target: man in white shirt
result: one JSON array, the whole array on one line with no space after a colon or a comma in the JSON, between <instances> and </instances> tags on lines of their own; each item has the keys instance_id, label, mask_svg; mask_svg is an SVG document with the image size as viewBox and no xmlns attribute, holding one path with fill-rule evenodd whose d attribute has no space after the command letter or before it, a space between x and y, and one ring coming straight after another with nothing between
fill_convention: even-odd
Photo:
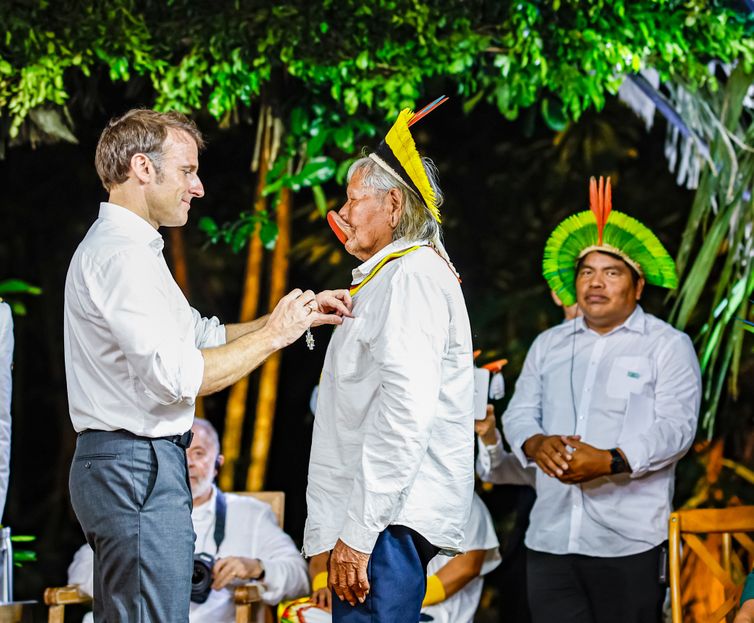
<instances>
[{"instance_id":1,"label":"man in white shirt","mask_svg":"<svg viewBox=\"0 0 754 623\"><path fill-rule=\"evenodd\" d=\"M279 527L269 506L251 497L220 492L212 483L224 458L220 453L219 439L214 427L206 420L195 420L192 430L194 434L191 447L187 451L188 466L193 502L192 521L196 535L195 552L211 555L215 560L212 585L206 600L199 603L192 599L189 616L190 623L232 623L235 619L233 589L236 583L256 580L262 583L264 590L261 597L264 603L273 606L282 600L295 598L309 590L306 564L290 537ZM91 595L93 591L93 551L86 543L77 552L68 570L68 583L78 584L84 594ZM264 612L260 610L259 623L265 621ZM218 534L218 522L224 526ZM215 540L219 536L220 544Z\"/></svg>"},{"instance_id":2,"label":"man in white shirt","mask_svg":"<svg viewBox=\"0 0 754 623\"><path fill-rule=\"evenodd\" d=\"M192 200L205 194L198 173L198 152L204 142L195 124L181 114L134 109L108 123L96 147L95 166L110 197L72 258L65 285L64 344L70 415L78 437L70 477L71 503L94 553L94 611L97 621L182 622L188 618L193 546L190 491L187 477L185 449L189 446L196 397L222 390L250 372L272 354L301 336L311 326L323 323L337 324L348 311L350 299L346 291L315 293L295 290L284 297L269 316L248 323L222 326L216 318L207 319L191 308L170 274L162 254L163 241L158 227L185 225Z\"/></svg>"},{"instance_id":3,"label":"man in white shirt","mask_svg":"<svg viewBox=\"0 0 754 623\"><path fill-rule=\"evenodd\" d=\"M9 481L11 442L11 407L12 385L12 367L14 346L13 321L10 306L0 300L0 520L2 520L6 499Z\"/></svg>"},{"instance_id":4,"label":"man in white shirt","mask_svg":"<svg viewBox=\"0 0 754 623\"><path fill-rule=\"evenodd\" d=\"M355 162L350 169L346 203L338 213L329 213L348 252L363 262L353 273L353 319L346 319L330 340L319 387L307 492L308 515L303 546L308 557L330 550L329 581L337 599L333 599L333 622L416 623L426 588L426 565L437 552L454 553L460 550L473 492L473 360L470 327L459 280L441 244L438 207L441 197L433 167L419 158L407 127L413 114L403 111L377 152ZM397 155L398 146L411 148Z\"/></svg>"},{"instance_id":5,"label":"man in white shirt","mask_svg":"<svg viewBox=\"0 0 754 623\"><path fill-rule=\"evenodd\" d=\"M698 362L689 337L645 312L638 305L645 283L673 288L677 283L673 261L654 235L636 220L611 210L610 187L592 180L591 211L574 215L557 228L546 245L544 276L566 306L576 301L583 315L543 332L532 345L503 420L504 434L522 465L537 465L535 501L526 538L528 591L533 622L598 623L609 621L648 623L660 621L665 587L660 578L674 483L675 465L690 447L696 432L701 386Z\"/></svg>"}]
</instances>

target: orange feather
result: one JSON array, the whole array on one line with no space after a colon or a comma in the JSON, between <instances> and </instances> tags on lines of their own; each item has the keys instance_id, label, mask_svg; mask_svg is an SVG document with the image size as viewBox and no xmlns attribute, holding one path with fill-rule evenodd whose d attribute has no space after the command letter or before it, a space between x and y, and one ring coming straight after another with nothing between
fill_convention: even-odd
<instances>
[{"instance_id":1,"label":"orange feather","mask_svg":"<svg viewBox=\"0 0 754 623\"><path fill-rule=\"evenodd\" d=\"M609 176L606 181L602 176L599 177L599 185L594 177L590 177L590 209L594 214L596 219L598 231L598 245L603 245L603 232L612 208L611 197L611 186Z\"/></svg>"}]
</instances>

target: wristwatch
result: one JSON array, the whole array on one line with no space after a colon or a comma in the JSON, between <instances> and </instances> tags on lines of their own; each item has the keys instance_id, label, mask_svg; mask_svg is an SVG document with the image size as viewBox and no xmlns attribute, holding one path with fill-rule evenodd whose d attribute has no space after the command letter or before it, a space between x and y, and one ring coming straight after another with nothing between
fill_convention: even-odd
<instances>
[{"instance_id":1,"label":"wristwatch","mask_svg":"<svg viewBox=\"0 0 754 623\"><path fill-rule=\"evenodd\" d=\"M611 474L616 474L623 473L629 471L629 467L626 461L623 457L623 455L619 452L617 448L609 449L611 456L610 470Z\"/></svg>"}]
</instances>

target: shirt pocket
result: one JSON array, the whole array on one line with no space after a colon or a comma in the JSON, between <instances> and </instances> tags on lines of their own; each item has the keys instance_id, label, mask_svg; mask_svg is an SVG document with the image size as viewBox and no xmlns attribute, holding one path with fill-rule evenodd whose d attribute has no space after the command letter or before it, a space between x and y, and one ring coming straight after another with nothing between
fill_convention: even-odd
<instances>
[{"instance_id":1,"label":"shirt pocket","mask_svg":"<svg viewBox=\"0 0 754 623\"><path fill-rule=\"evenodd\" d=\"M638 356L620 356L615 358L608 377L606 388L606 393L609 398L627 400L633 395L640 395L645 393L645 388L652 382L652 363L648 357Z\"/></svg>"}]
</instances>

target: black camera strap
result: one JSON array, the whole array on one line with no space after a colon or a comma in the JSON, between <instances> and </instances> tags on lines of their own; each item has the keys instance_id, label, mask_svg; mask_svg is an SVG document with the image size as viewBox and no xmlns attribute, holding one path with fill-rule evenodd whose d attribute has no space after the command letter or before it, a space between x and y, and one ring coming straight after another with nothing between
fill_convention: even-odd
<instances>
[{"instance_id":1,"label":"black camera strap","mask_svg":"<svg viewBox=\"0 0 754 623\"><path fill-rule=\"evenodd\" d=\"M225 536L227 509L227 501L225 496L222 491L216 488L215 520L214 539L217 550L216 555Z\"/></svg>"}]
</instances>

